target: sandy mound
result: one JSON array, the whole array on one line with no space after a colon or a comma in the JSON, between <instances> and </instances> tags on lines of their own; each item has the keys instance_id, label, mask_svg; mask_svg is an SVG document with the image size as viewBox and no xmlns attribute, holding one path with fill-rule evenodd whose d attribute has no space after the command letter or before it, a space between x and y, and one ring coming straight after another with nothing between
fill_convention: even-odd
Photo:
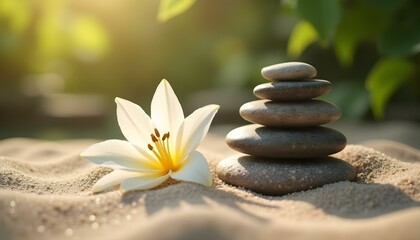
<instances>
[{"instance_id":1,"label":"sandy mound","mask_svg":"<svg viewBox=\"0 0 420 240\"><path fill-rule=\"evenodd\" d=\"M335 156L344 159L356 167L358 174L357 182L339 182L311 190L278 197L265 196L224 184L214 175L214 188L207 188L196 184L170 182L153 190L133 192L122 195L118 190L94 195L90 191L91 186L101 177L112 170L93 165L77 156L83 149L95 141L82 140L78 141L48 142L26 139L8 139L0 142L0 239L279 239L338 239L420 239L418 224L420 220L420 157L417 150L404 154L407 149L405 145L394 145L394 153L388 148L387 155L364 146L351 145ZM213 172L218 161L233 153L224 144L224 139L209 135L200 149L209 161Z\"/></svg>"}]
</instances>

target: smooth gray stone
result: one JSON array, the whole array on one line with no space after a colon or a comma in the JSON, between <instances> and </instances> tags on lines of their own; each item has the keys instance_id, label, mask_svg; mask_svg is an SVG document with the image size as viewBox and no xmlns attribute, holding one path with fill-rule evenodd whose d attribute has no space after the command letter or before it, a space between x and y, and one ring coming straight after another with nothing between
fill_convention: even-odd
<instances>
[{"instance_id":1,"label":"smooth gray stone","mask_svg":"<svg viewBox=\"0 0 420 240\"><path fill-rule=\"evenodd\" d=\"M255 87L253 92L256 97L263 99L269 99L275 101L293 101L306 100L320 96L327 93L331 90L331 83L325 80L313 79L315 80L310 80L287 82L276 82L260 84Z\"/></svg>"},{"instance_id":2,"label":"smooth gray stone","mask_svg":"<svg viewBox=\"0 0 420 240\"><path fill-rule=\"evenodd\" d=\"M226 135L226 143L233 149L240 152L256 156L272 158L297 158L320 157L326 156L341 151L346 145L347 141L344 135L337 131L329 128L323 127L293 128L271 128L256 124L251 124L234 129Z\"/></svg>"},{"instance_id":3,"label":"smooth gray stone","mask_svg":"<svg viewBox=\"0 0 420 240\"><path fill-rule=\"evenodd\" d=\"M265 79L273 81L284 81L303 80L315 77L317 73L316 69L312 66L306 63L298 62L286 62L265 67L261 70L261 74Z\"/></svg>"},{"instance_id":4,"label":"smooth gray stone","mask_svg":"<svg viewBox=\"0 0 420 240\"><path fill-rule=\"evenodd\" d=\"M241 106L240 111L242 118L251 122L273 127L302 127L317 126L338 120L341 116L341 113L338 107L328 102L320 100L311 100L300 102L274 102L267 100L258 100L256 101L249 102Z\"/></svg>"},{"instance_id":5,"label":"smooth gray stone","mask_svg":"<svg viewBox=\"0 0 420 240\"><path fill-rule=\"evenodd\" d=\"M282 195L294 192L307 190L328 184L341 181L352 180L356 178L356 171L352 165L342 160L332 157L328 157L313 159L298 159L286 160L288 159L279 160L240 155L234 155L223 160L219 163L216 170L219 178L229 184L246 188L256 192L268 195Z\"/></svg>"}]
</instances>

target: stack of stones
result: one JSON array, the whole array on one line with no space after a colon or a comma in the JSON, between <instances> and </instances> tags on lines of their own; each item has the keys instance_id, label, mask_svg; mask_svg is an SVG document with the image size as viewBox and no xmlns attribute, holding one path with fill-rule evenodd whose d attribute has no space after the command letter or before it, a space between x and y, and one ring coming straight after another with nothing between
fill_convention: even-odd
<instances>
[{"instance_id":1,"label":"stack of stones","mask_svg":"<svg viewBox=\"0 0 420 240\"><path fill-rule=\"evenodd\" d=\"M262 76L272 82L255 86L254 95L262 99L244 104L240 109L242 119L255 123L237 128L228 133L226 141L231 148L247 155L235 155L221 161L217 167L218 176L225 182L261 193L269 195L281 195L293 192L305 190L336 182L355 179L356 174L355 169L345 161L329 156L342 150L346 145L346 139L344 135L337 131L320 125L334 121L340 118L342 112L334 105L325 101L312 99L331 91L331 83L325 80L311 79L315 77L317 72L315 68L309 64L297 62L292 62L273 65L262 69Z\"/></svg>"}]
</instances>

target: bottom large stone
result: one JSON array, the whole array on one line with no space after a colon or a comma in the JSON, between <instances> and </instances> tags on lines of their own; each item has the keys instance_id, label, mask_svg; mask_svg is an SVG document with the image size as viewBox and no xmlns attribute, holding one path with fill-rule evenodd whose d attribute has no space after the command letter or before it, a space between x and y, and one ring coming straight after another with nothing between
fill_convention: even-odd
<instances>
[{"instance_id":1,"label":"bottom large stone","mask_svg":"<svg viewBox=\"0 0 420 240\"><path fill-rule=\"evenodd\" d=\"M222 160L217 167L217 173L220 179L232 185L243 187L262 194L271 195L282 195L294 192L306 190L322 186L331 183L355 179L356 175L355 169L348 163L342 160L336 158L330 157L307 159L301 159L283 160L263 158L251 156L235 155Z\"/></svg>"}]
</instances>

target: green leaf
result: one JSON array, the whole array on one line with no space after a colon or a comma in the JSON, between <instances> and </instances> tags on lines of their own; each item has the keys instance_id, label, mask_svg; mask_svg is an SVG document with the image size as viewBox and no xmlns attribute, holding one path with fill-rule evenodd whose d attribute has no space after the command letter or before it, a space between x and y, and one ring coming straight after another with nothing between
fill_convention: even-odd
<instances>
[{"instance_id":1,"label":"green leaf","mask_svg":"<svg viewBox=\"0 0 420 240\"><path fill-rule=\"evenodd\" d=\"M329 101L337 105L341 109L343 118L350 119L362 119L368 111L370 106L370 99L369 93L364 86L362 82L358 81L360 79L345 79L345 81L340 81L334 82L334 90L318 98Z\"/></svg>"},{"instance_id":2,"label":"green leaf","mask_svg":"<svg viewBox=\"0 0 420 240\"><path fill-rule=\"evenodd\" d=\"M366 82L366 86L371 92L371 102L373 113L376 118L383 118L385 106L388 101L395 91L406 81L414 74L415 68L414 64L405 59L397 58L392 58L390 59L385 59L381 60L373 67L368 75Z\"/></svg>"},{"instance_id":3,"label":"green leaf","mask_svg":"<svg viewBox=\"0 0 420 240\"><path fill-rule=\"evenodd\" d=\"M408 56L416 53L416 47L420 42L420 31L418 31L418 27L420 23L419 21L406 24L396 24L391 27L384 32L379 42L379 51L384 55L397 57Z\"/></svg>"},{"instance_id":4,"label":"green leaf","mask_svg":"<svg viewBox=\"0 0 420 240\"><path fill-rule=\"evenodd\" d=\"M176 16L181 14L190 8L196 1L197 0L161 0L160 7L159 5L158 19L159 21L164 22Z\"/></svg>"},{"instance_id":5,"label":"green leaf","mask_svg":"<svg viewBox=\"0 0 420 240\"><path fill-rule=\"evenodd\" d=\"M405 6L408 0L397 0L399 1L393 0L365 0L367 4L372 5L373 7L385 12L388 15L393 15L403 7Z\"/></svg>"},{"instance_id":6,"label":"green leaf","mask_svg":"<svg viewBox=\"0 0 420 240\"><path fill-rule=\"evenodd\" d=\"M318 1L310 0L298 0L297 10L300 16L312 24L319 34L320 38L324 41L328 41L332 37L337 26L340 21L341 15L341 9L340 4L338 0L316 0Z\"/></svg>"},{"instance_id":7,"label":"green leaf","mask_svg":"<svg viewBox=\"0 0 420 240\"><path fill-rule=\"evenodd\" d=\"M336 38L334 42L334 47L336 55L338 59L343 66L351 66L353 62L354 56L360 40L360 37L355 34L353 32L342 30L338 30Z\"/></svg>"},{"instance_id":8,"label":"green leaf","mask_svg":"<svg viewBox=\"0 0 420 240\"><path fill-rule=\"evenodd\" d=\"M317 32L314 28L309 22L301 20L298 24L297 23L293 30L289 39L287 49L288 54L293 57L299 57L302 53L309 45L318 40L319 40L319 36Z\"/></svg>"},{"instance_id":9,"label":"green leaf","mask_svg":"<svg viewBox=\"0 0 420 240\"><path fill-rule=\"evenodd\" d=\"M344 10L342 19L337 28L334 44L335 51L338 59L343 66L349 66L353 64L354 56L360 43L365 42L376 42L379 37L386 27L390 19L384 12L370 6L363 2L360 4L347 6Z\"/></svg>"}]
</instances>

